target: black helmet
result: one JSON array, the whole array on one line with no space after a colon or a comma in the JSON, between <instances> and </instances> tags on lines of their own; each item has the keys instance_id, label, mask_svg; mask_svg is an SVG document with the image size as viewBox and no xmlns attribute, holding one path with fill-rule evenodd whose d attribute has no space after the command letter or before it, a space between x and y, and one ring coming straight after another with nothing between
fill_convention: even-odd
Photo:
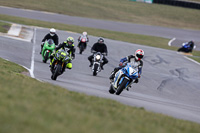
<instances>
[{"instance_id":1,"label":"black helmet","mask_svg":"<svg viewBox=\"0 0 200 133\"><path fill-rule=\"evenodd\" d=\"M99 43L104 43L104 40L101 36L98 40Z\"/></svg>"}]
</instances>

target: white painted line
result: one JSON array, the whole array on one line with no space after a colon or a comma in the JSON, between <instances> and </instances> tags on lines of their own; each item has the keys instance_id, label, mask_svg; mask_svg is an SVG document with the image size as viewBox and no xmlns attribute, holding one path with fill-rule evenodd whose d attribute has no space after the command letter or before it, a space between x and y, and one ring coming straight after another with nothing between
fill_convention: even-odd
<instances>
[{"instance_id":1,"label":"white painted line","mask_svg":"<svg viewBox=\"0 0 200 133\"><path fill-rule=\"evenodd\" d=\"M192 59L187 57L188 56L184 56L184 58L185 58L199 65L200 65L200 63Z\"/></svg>"},{"instance_id":2,"label":"white painted line","mask_svg":"<svg viewBox=\"0 0 200 133\"><path fill-rule=\"evenodd\" d=\"M171 47L171 43L175 40L177 39L175 38L174 38L172 39L168 42L169 47L170 45Z\"/></svg>"},{"instance_id":3,"label":"white painted line","mask_svg":"<svg viewBox=\"0 0 200 133\"><path fill-rule=\"evenodd\" d=\"M33 41L33 47L32 54L31 63L30 74L32 78L35 78L34 73L34 64L35 50L36 36L36 28L34 28L34 32Z\"/></svg>"},{"instance_id":4,"label":"white painted line","mask_svg":"<svg viewBox=\"0 0 200 133\"><path fill-rule=\"evenodd\" d=\"M22 41L29 42L31 41L29 40L24 39L16 37L15 37L4 35L0 35L1 36L8 38L9 38Z\"/></svg>"}]
</instances>

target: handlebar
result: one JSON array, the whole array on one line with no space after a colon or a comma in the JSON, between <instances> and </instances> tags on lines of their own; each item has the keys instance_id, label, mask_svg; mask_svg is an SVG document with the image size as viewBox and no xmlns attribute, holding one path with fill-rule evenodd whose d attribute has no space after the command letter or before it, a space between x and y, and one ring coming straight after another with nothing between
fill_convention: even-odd
<instances>
[{"instance_id":1,"label":"handlebar","mask_svg":"<svg viewBox=\"0 0 200 133\"><path fill-rule=\"evenodd\" d=\"M91 50L91 53L95 54L96 52L97 54L97 51ZM104 56L107 56L107 53L103 53L99 52Z\"/></svg>"}]
</instances>

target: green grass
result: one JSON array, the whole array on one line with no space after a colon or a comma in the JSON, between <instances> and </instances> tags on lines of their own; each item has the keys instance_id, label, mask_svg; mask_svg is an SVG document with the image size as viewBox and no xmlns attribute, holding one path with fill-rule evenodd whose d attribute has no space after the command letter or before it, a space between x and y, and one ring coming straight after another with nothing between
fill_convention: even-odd
<instances>
[{"instance_id":1,"label":"green grass","mask_svg":"<svg viewBox=\"0 0 200 133\"><path fill-rule=\"evenodd\" d=\"M171 27L189 29L195 29L200 30L200 10L186 8L156 4L147 4L139 2L134 2L127 0L83 0L85 1L79 0L16 0L4 0L0 0L0 5L4 6L8 6L22 8L37 10L52 12L74 16L78 16L91 18L111 20L117 21L121 21L133 23L152 25Z\"/></svg>"},{"instance_id":2,"label":"green grass","mask_svg":"<svg viewBox=\"0 0 200 133\"><path fill-rule=\"evenodd\" d=\"M103 133L128 133L132 132L139 133L170 133L168 132L177 133L198 133L200 130L200 125L196 123L177 119L167 116L146 111L144 109L127 106L119 103L115 101L92 96L88 96L84 94L69 91L60 87L50 84L41 82L21 74L20 73L27 70L15 64L4 60L0 58L0 98L1 96L0 105L0 133L7 133L56 133L54 132L65 133L67 132L72 133Z\"/></svg>"},{"instance_id":3,"label":"green grass","mask_svg":"<svg viewBox=\"0 0 200 133\"><path fill-rule=\"evenodd\" d=\"M8 33L7 32L9 29L11 25L7 23L3 22L0 21L0 32L4 33Z\"/></svg>"},{"instance_id":4,"label":"green grass","mask_svg":"<svg viewBox=\"0 0 200 133\"><path fill-rule=\"evenodd\" d=\"M188 57L200 63L200 55L199 57L193 56L195 57L191 56L193 57L190 56Z\"/></svg>"}]
</instances>

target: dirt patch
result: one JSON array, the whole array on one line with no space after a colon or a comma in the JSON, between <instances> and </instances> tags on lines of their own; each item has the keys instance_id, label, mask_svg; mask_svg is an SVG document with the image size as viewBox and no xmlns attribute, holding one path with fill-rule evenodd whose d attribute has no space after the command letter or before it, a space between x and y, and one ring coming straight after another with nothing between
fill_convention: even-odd
<instances>
[{"instance_id":1,"label":"dirt patch","mask_svg":"<svg viewBox=\"0 0 200 133\"><path fill-rule=\"evenodd\" d=\"M28 72L24 72L26 71L20 73L24 75L25 75L30 77L30 73Z\"/></svg>"},{"instance_id":2,"label":"dirt patch","mask_svg":"<svg viewBox=\"0 0 200 133\"><path fill-rule=\"evenodd\" d=\"M9 25L4 25L1 27L7 31L11 28L10 27Z\"/></svg>"}]
</instances>

